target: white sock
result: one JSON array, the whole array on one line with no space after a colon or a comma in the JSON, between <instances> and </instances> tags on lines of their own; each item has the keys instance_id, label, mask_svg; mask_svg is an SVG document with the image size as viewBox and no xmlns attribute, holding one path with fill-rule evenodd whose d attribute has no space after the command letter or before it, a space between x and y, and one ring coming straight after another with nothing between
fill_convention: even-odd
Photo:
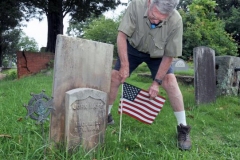
<instances>
[{"instance_id":1,"label":"white sock","mask_svg":"<svg viewBox=\"0 0 240 160\"><path fill-rule=\"evenodd\" d=\"M178 112L174 112L176 118L178 123L178 125L182 124L186 126L187 125L186 120L185 111L182 111Z\"/></svg>"},{"instance_id":2,"label":"white sock","mask_svg":"<svg viewBox=\"0 0 240 160\"><path fill-rule=\"evenodd\" d=\"M113 105L109 105L108 108L108 116L111 112L111 110Z\"/></svg>"}]
</instances>

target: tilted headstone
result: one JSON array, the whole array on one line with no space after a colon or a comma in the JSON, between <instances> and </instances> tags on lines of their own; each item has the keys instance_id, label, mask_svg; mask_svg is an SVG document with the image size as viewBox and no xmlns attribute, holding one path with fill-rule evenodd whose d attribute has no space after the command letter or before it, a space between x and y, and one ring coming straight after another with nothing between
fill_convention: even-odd
<instances>
[{"instance_id":1,"label":"tilted headstone","mask_svg":"<svg viewBox=\"0 0 240 160\"><path fill-rule=\"evenodd\" d=\"M53 104L55 111L51 114L50 127L50 140L57 144L61 144L64 142L65 130L65 93L73 89L80 88L90 88L98 90L109 94L110 90L111 76L112 63L113 55L113 45L77 38L69 37L61 35L57 36L54 64L53 98Z\"/></svg>"},{"instance_id":2,"label":"tilted headstone","mask_svg":"<svg viewBox=\"0 0 240 160\"><path fill-rule=\"evenodd\" d=\"M185 71L189 69L188 65L183 59L177 58L179 59L175 59L172 64L172 66L174 70L174 71L178 71L178 70L182 71L186 70Z\"/></svg>"},{"instance_id":3,"label":"tilted headstone","mask_svg":"<svg viewBox=\"0 0 240 160\"><path fill-rule=\"evenodd\" d=\"M107 97L107 93L98 90L87 88L81 88L77 89L74 89L70 91L66 92L65 103L66 101L66 106L65 141L67 144L67 149L72 151L79 148L81 146L88 151L94 148L99 144L104 143L104 136L106 125L106 113Z\"/></svg>"},{"instance_id":4,"label":"tilted headstone","mask_svg":"<svg viewBox=\"0 0 240 160\"><path fill-rule=\"evenodd\" d=\"M216 56L216 69L217 83L216 81L217 87L217 96L224 95L233 95L237 96L239 91L240 85L240 71L237 70L237 68L240 68L240 59L239 57L229 56Z\"/></svg>"},{"instance_id":5,"label":"tilted headstone","mask_svg":"<svg viewBox=\"0 0 240 160\"><path fill-rule=\"evenodd\" d=\"M194 67L195 71L194 78L195 98L196 103L199 104L215 102L216 100L216 82L215 63L215 51L212 49L207 47L201 46L203 47L198 47L194 48L193 53L194 51Z\"/></svg>"}]
</instances>

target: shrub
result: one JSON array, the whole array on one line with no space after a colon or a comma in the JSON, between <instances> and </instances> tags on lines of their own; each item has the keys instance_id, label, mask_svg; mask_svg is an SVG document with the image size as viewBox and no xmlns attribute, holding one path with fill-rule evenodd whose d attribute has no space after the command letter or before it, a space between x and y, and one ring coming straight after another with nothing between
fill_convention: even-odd
<instances>
[{"instance_id":1,"label":"shrub","mask_svg":"<svg viewBox=\"0 0 240 160\"><path fill-rule=\"evenodd\" d=\"M195 47L204 46L212 48L215 52L216 56L223 55L227 55L236 56L238 48L236 43L232 36L228 34L225 30L225 25L223 20L219 20L214 12L216 6L216 2L211 0L194 0L191 5L189 5L187 11L179 10L182 16L184 25L183 42L183 59L188 60L192 59L193 50Z\"/></svg>"},{"instance_id":2,"label":"shrub","mask_svg":"<svg viewBox=\"0 0 240 160\"><path fill-rule=\"evenodd\" d=\"M6 80L12 80L17 79L17 71L15 70L11 70L6 73L7 74L5 78L3 79Z\"/></svg>"}]
</instances>

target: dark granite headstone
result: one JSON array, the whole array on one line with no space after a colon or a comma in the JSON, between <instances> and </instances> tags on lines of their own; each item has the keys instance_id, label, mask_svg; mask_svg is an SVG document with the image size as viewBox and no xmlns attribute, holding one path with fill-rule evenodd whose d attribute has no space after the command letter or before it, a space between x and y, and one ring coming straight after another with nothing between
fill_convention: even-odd
<instances>
[{"instance_id":1,"label":"dark granite headstone","mask_svg":"<svg viewBox=\"0 0 240 160\"><path fill-rule=\"evenodd\" d=\"M193 49L194 55L194 67L195 71L194 78L195 96L195 100L197 104L199 104L215 102L216 98L216 83L215 64L215 51L212 49L207 47L201 46L202 47L197 47Z\"/></svg>"}]
</instances>

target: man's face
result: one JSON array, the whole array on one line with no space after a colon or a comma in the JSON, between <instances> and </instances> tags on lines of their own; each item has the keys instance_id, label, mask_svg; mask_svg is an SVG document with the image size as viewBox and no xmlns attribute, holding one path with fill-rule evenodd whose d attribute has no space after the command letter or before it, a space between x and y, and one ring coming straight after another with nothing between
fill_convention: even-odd
<instances>
[{"instance_id":1,"label":"man's face","mask_svg":"<svg viewBox=\"0 0 240 160\"><path fill-rule=\"evenodd\" d=\"M153 24L158 24L162 21L166 19L168 16L169 15L163 14L160 12L159 11L156 7L157 6L152 6L154 7L149 7L148 10L148 17L149 21Z\"/></svg>"}]
</instances>

